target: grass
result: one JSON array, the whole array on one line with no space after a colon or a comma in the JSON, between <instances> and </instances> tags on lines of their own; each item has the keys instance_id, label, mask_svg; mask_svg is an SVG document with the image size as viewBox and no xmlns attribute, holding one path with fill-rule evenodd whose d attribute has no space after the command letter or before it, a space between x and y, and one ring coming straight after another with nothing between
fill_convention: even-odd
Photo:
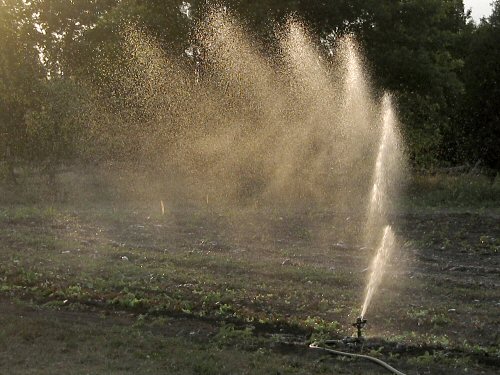
<instances>
[{"instance_id":1,"label":"grass","mask_svg":"<svg viewBox=\"0 0 500 375\"><path fill-rule=\"evenodd\" d=\"M407 187L406 198L402 204L408 209L440 209L455 210L474 209L472 210L497 209L500 207L500 179L498 176L493 180L485 176L479 175L470 175L466 174L454 175L437 174L435 175L413 175Z\"/></svg>"},{"instance_id":2,"label":"grass","mask_svg":"<svg viewBox=\"0 0 500 375\"><path fill-rule=\"evenodd\" d=\"M167 319L160 324L147 322L139 326L132 324L128 318L119 320L101 316L94 318L90 325L87 320L76 317L74 321L58 319L56 314L32 314L25 312L23 327L19 326L18 318L0 315L0 322L3 328L0 337L0 343L4 349L0 354L0 372L12 374L32 373L47 374L62 371L73 374L101 373L112 374L135 373L155 374L160 373L195 374L275 373L278 368L282 374L292 374L323 373L333 367L321 363L316 359L303 358L294 353L284 354L275 353L259 343L249 331L238 330L231 326L221 326L209 340L199 327L189 327L193 330L182 333L183 326L175 326L175 320ZM165 326L177 333L167 333L157 329Z\"/></svg>"}]
</instances>

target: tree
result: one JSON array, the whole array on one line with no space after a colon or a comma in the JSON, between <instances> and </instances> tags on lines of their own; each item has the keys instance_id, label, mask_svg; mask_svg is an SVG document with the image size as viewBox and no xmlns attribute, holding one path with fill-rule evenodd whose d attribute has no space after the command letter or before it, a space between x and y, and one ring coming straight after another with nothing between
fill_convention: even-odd
<instances>
[{"instance_id":1,"label":"tree","mask_svg":"<svg viewBox=\"0 0 500 375\"><path fill-rule=\"evenodd\" d=\"M71 71L75 74L97 82L108 79L109 70L118 68L124 58L123 44L126 28L130 26L136 27L153 37L171 55L181 56L189 45L190 29L193 25L191 21L180 12L181 1L171 0L166 1L158 0L128 0L118 1L107 0L107 6L96 12L96 17L91 26L86 28L78 38L78 43L73 43L65 65L71 66Z\"/></svg>"},{"instance_id":2,"label":"tree","mask_svg":"<svg viewBox=\"0 0 500 375\"><path fill-rule=\"evenodd\" d=\"M0 159L6 164L7 176L10 181L15 182L14 168L17 162L24 159L27 151L25 117L28 109L35 104L37 97L37 88L43 73L40 67L36 42L37 33L33 24L28 21L32 18L22 0L2 0L0 4L0 134Z\"/></svg>"},{"instance_id":3,"label":"tree","mask_svg":"<svg viewBox=\"0 0 500 375\"><path fill-rule=\"evenodd\" d=\"M38 32L38 42L37 47L41 53L43 64L47 76L52 77L64 74L71 75L73 65L84 56L77 54L78 46L86 32L92 29L103 15L119 2L118 0L102 0L98 1L78 0L32 0L24 3L24 7L32 14L30 22L35 25Z\"/></svg>"},{"instance_id":4,"label":"tree","mask_svg":"<svg viewBox=\"0 0 500 375\"><path fill-rule=\"evenodd\" d=\"M466 96L460 112L463 118L463 125L457 141L461 146L462 151L459 156L463 160L471 162L482 161L486 166L499 170L500 166L500 0L496 0L493 4L493 14L487 19L483 19L475 31L470 41L468 54L465 64L465 76Z\"/></svg>"},{"instance_id":5,"label":"tree","mask_svg":"<svg viewBox=\"0 0 500 375\"><path fill-rule=\"evenodd\" d=\"M378 85L395 93L398 100L399 109L409 147L411 159L415 165L428 166L438 163L445 158L448 151L444 147L446 140L445 135L455 128L453 116L464 92L464 87L461 77L464 64L464 52L461 48L464 36L470 32L462 0L407 0L405 1L384 1L373 8L370 20L361 31L363 44L373 68L373 75Z\"/></svg>"},{"instance_id":6,"label":"tree","mask_svg":"<svg viewBox=\"0 0 500 375\"><path fill-rule=\"evenodd\" d=\"M49 175L51 182L54 182L57 167L63 164L68 164L74 161L77 157L81 156L79 152L87 117L84 112L87 107L85 92L77 83L67 78L53 78L44 82L39 91L40 96L39 105L35 108L28 111L25 118L28 150L26 159L44 167L45 172Z\"/></svg>"},{"instance_id":7,"label":"tree","mask_svg":"<svg viewBox=\"0 0 500 375\"><path fill-rule=\"evenodd\" d=\"M411 158L415 165L428 166L447 160L454 151L449 149L448 134L457 131L455 113L465 91L462 77L468 36L472 33L472 27L465 12L462 0L359 0L351 1L343 0L327 2L321 1L289 0L273 1L265 0L251 1L231 0L229 4L252 28L265 37L273 32L273 25L269 20L281 22L291 13L295 12L319 35L324 38L328 36L333 39L346 33L354 33L364 48L376 88L391 90L395 95L403 122Z\"/></svg>"},{"instance_id":8,"label":"tree","mask_svg":"<svg viewBox=\"0 0 500 375\"><path fill-rule=\"evenodd\" d=\"M227 5L255 35L261 38L265 51L273 47L275 25L284 23L289 15L295 13L319 36L333 38L346 33L354 33L364 48L376 88L391 90L396 97L412 159L415 165L428 166L438 163L474 162L479 159L491 167L498 168L498 103L499 19L498 0L495 4L493 15L475 28L464 9L462 0L356 0L352 1L260 0L253 1L227 0ZM188 63L185 50L192 43L198 21L207 16L211 2L195 0L185 4L178 0L109 0L97 1L75 0L0 0L0 155L12 179L16 161L41 160L45 163L75 156L73 135L84 129L81 115L82 87L90 84L110 112L123 108L119 92L113 84L127 74L130 51L124 48L127 27L137 28L153 39L170 58ZM130 118L130 122L145 123L126 113L121 116ZM115 144L123 143L117 138Z\"/></svg>"}]
</instances>

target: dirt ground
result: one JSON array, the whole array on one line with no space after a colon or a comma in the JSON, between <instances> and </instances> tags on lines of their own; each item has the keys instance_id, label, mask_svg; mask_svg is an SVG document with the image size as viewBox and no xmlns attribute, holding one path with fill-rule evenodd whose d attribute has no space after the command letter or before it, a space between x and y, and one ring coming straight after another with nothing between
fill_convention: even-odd
<instances>
[{"instance_id":1,"label":"dirt ground","mask_svg":"<svg viewBox=\"0 0 500 375\"><path fill-rule=\"evenodd\" d=\"M162 215L150 207L17 206L0 207L0 374L103 373L285 374L312 373L379 374L385 371L372 363L326 355L306 348L309 342L354 334L350 325L359 314L373 249L363 246L359 233L361 218L325 209L286 211L255 208L231 212L214 208L171 210ZM404 212L391 218L398 240L398 247L387 270L384 281L368 311L367 342L361 352L381 358L407 374L496 374L500 369L500 217L497 210L467 210L455 211L430 209Z\"/></svg>"}]
</instances>

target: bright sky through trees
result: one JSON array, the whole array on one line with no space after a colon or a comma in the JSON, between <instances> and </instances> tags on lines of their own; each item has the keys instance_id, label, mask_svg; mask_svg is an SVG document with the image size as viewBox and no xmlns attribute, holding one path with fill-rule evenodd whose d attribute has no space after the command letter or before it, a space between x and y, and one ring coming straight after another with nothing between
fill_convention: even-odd
<instances>
[{"instance_id":1,"label":"bright sky through trees","mask_svg":"<svg viewBox=\"0 0 500 375\"><path fill-rule=\"evenodd\" d=\"M487 17L491 14L492 8L491 6L492 0L464 0L464 5L466 10L468 9L472 9L472 16L475 21L479 22L482 17Z\"/></svg>"}]
</instances>

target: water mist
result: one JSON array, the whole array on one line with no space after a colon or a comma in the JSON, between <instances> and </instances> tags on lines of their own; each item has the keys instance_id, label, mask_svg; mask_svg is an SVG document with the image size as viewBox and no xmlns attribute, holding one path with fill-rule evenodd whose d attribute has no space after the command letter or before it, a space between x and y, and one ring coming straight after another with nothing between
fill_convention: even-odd
<instances>
[{"instance_id":1,"label":"water mist","mask_svg":"<svg viewBox=\"0 0 500 375\"><path fill-rule=\"evenodd\" d=\"M337 39L334 56L330 56L312 36L305 25L293 18L276 29L276 40L271 54L230 12L214 10L195 28L193 44L184 57L171 56L152 37L130 27L123 34L124 58L118 70L109 74L108 81L117 97L97 104L92 123L97 142L106 143L113 133L113 153L130 156L128 160L156 168L166 178L167 192L161 202L170 208L185 202L193 206L217 206L228 211L243 207L255 207L318 208L330 210L340 217L359 216L368 209L366 224L362 230L354 229L351 240L362 238L367 246L376 249L362 310L364 316L380 284L387 261L395 242L388 218L400 173L401 143L397 128L397 121L389 94L379 104L372 92L357 45L351 36ZM342 225L350 230L353 224L344 220Z\"/></svg>"}]
</instances>

